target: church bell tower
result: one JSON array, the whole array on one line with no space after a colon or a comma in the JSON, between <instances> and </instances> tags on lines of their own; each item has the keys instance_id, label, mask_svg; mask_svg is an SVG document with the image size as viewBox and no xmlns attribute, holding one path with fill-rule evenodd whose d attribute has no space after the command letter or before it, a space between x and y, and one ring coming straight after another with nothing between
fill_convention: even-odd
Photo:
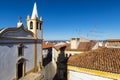
<instances>
[{"instance_id":1,"label":"church bell tower","mask_svg":"<svg viewBox=\"0 0 120 80\"><path fill-rule=\"evenodd\" d=\"M43 60L42 62L43 58L42 60L42 43L43 35L42 30L42 26L43 20L42 22L42 17L38 18L40 17L38 17L37 6L35 2L34 5L32 14L31 18L30 16L27 16L27 26L28 30L32 31L33 33L35 43L34 46L34 71L37 72L38 68L38 63L39 61L39 66L42 65ZM41 43L39 44L36 42L41 41Z\"/></svg>"},{"instance_id":2,"label":"church bell tower","mask_svg":"<svg viewBox=\"0 0 120 80\"><path fill-rule=\"evenodd\" d=\"M43 23L42 18L41 16L40 18L38 17L37 6L35 2L34 5L32 14L31 18L28 14L27 19L27 24L28 30L32 31L34 35L34 38L37 39L43 39L42 26L42 21Z\"/></svg>"}]
</instances>

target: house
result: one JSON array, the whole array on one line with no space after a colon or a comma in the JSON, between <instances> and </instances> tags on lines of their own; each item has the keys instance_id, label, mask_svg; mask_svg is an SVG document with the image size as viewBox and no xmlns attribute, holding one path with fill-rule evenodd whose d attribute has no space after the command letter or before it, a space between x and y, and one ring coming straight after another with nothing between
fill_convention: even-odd
<instances>
[{"instance_id":1,"label":"house","mask_svg":"<svg viewBox=\"0 0 120 80\"><path fill-rule=\"evenodd\" d=\"M60 53L60 48L66 46L70 44L65 42L59 42L61 43L54 44L53 49L54 58L57 63L57 60Z\"/></svg>"},{"instance_id":2,"label":"house","mask_svg":"<svg viewBox=\"0 0 120 80\"><path fill-rule=\"evenodd\" d=\"M43 60L44 74L44 80L57 80L56 76L57 78L56 74L57 76L57 65L55 60L54 57L53 48L54 50L53 46L54 44L50 42L46 42L44 40L42 45L43 51Z\"/></svg>"},{"instance_id":3,"label":"house","mask_svg":"<svg viewBox=\"0 0 120 80\"><path fill-rule=\"evenodd\" d=\"M42 42L43 38L42 27L42 17L39 19L37 11L37 7L35 2L34 6L33 11L31 18L29 15L27 18L27 30L20 19L16 27L12 28L11 27L2 29L0 31L0 80L18 80L28 75L28 74L38 72L40 70L40 66L42 63ZM39 73L38 75L40 75Z\"/></svg>"},{"instance_id":4,"label":"house","mask_svg":"<svg viewBox=\"0 0 120 80\"><path fill-rule=\"evenodd\" d=\"M84 53L71 56L68 61L68 67L67 65L68 75L68 80L119 80L120 78L120 48L100 48L98 49Z\"/></svg>"},{"instance_id":5,"label":"house","mask_svg":"<svg viewBox=\"0 0 120 80\"><path fill-rule=\"evenodd\" d=\"M120 48L120 39L108 39L107 41L106 39L105 47L110 48Z\"/></svg>"},{"instance_id":6,"label":"house","mask_svg":"<svg viewBox=\"0 0 120 80\"><path fill-rule=\"evenodd\" d=\"M71 38L69 46L68 44L67 47L65 51L66 54L71 55L78 54L92 50L94 50L98 48L99 46L99 45L98 41L89 40L82 37L80 38Z\"/></svg>"},{"instance_id":7,"label":"house","mask_svg":"<svg viewBox=\"0 0 120 80\"><path fill-rule=\"evenodd\" d=\"M69 43L65 42L64 42L54 45L54 52L56 55L57 58L59 56L57 55L61 52L60 51L59 49L64 46L66 46L65 53L65 55L69 57L69 56L77 54L80 54L88 51L97 49L100 45L98 44L100 44L99 41L89 40L85 38L81 37L82 38L71 38Z\"/></svg>"}]
</instances>

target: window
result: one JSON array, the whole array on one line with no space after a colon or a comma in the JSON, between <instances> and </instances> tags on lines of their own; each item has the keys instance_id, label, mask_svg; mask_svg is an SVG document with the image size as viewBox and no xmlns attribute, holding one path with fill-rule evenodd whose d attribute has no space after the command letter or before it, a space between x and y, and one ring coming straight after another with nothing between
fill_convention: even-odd
<instances>
[{"instance_id":1,"label":"window","mask_svg":"<svg viewBox=\"0 0 120 80\"><path fill-rule=\"evenodd\" d=\"M18 47L18 57L23 56L23 46L21 42Z\"/></svg>"},{"instance_id":2,"label":"window","mask_svg":"<svg viewBox=\"0 0 120 80\"><path fill-rule=\"evenodd\" d=\"M30 29L33 29L33 22L31 20L30 25Z\"/></svg>"},{"instance_id":3,"label":"window","mask_svg":"<svg viewBox=\"0 0 120 80\"><path fill-rule=\"evenodd\" d=\"M36 28L37 30L39 26L39 22L37 22L36 24Z\"/></svg>"}]
</instances>

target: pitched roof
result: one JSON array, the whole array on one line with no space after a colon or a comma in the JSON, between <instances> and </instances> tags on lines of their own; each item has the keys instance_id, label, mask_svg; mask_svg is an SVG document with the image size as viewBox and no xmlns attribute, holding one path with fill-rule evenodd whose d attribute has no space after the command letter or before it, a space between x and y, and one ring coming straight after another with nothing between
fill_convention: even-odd
<instances>
[{"instance_id":1,"label":"pitched roof","mask_svg":"<svg viewBox=\"0 0 120 80\"><path fill-rule=\"evenodd\" d=\"M109 40L105 40L108 42L120 42L120 39L107 39Z\"/></svg>"},{"instance_id":2,"label":"pitched roof","mask_svg":"<svg viewBox=\"0 0 120 80\"><path fill-rule=\"evenodd\" d=\"M71 50L82 51L86 51L90 50L94 47L97 42L98 41L92 41L88 42L80 42L80 43L77 49L71 49L71 45L70 44L68 45L67 46L66 50L71 51Z\"/></svg>"},{"instance_id":3,"label":"pitched roof","mask_svg":"<svg viewBox=\"0 0 120 80\"><path fill-rule=\"evenodd\" d=\"M33 32L32 32L25 28L23 24L19 27L7 28L3 28L0 32L0 37L3 37L3 34L10 32L9 34L13 32L14 32L14 35L17 31L17 30L21 29L25 32L31 35L32 36L33 36Z\"/></svg>"},{"instance_id":4,"label":"pitched roof","mask_svg":"<svg viewBox=\"0 0 120 80\"><path fill-rule=\"evenodd\" d=\"M65 47L69 46L69 43L62 43L64 44L54 45L54 47L57 51L58 50L62 47L67 46Z\"/></svg>"},{"instance_id":5,"label":"pitched roof","mask_svg":"<svg viewBox=\"0 0 120 80\"><path fill-rule=\"evenodd\" d=\"M120 48L101 48L93 51L89 51L89 52L76 55L71 56L68 61L68 64L71 65L79 67L82 67L92 69L104 71L111 72L120 73Z\"/></svg>"},{"instance_id":6,"label":"pitched roof","mask_svg":"<svg viewBox=\"0 0 120 80\"><path fill-rule=\"evenodd\" d=\"M48 48L53 47L53 44L49 42L44 42L43 40L42 46L43 50L44 48Z\"/></svg>"}]
</instances>

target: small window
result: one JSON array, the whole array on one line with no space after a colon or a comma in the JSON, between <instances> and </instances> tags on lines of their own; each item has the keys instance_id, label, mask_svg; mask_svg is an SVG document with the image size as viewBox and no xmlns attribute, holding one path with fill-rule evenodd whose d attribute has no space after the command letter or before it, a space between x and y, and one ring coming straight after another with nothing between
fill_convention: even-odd
<instances>
[{"instance_id":1,"label":"small window","mask_svg":"<svg viewBox=\"0 0 120 80\"><path fill-rule=\"evenodd\" d=\"M23 46L21 42L18 47L18 57L23 56Z\"/></svg>"},{"instance_id":2,"label":"small window","mask_svg":"<svg viewBox=\"0 0 120 80\"><path fill-rule=\"evenodd\" d=\"M39 26L39 22L37 22L36 24L36 28L37 30Z\"/></svg>"},{"instance_id":3,"label":"small window","mask_svg":"<svg viewBox=\"0 0 120 80\"><path fill-rule=\"evenodd\" d=\"M30 25L30 29L33 29L33 22L31 20Z\"/></svg>"}]
</instances>

